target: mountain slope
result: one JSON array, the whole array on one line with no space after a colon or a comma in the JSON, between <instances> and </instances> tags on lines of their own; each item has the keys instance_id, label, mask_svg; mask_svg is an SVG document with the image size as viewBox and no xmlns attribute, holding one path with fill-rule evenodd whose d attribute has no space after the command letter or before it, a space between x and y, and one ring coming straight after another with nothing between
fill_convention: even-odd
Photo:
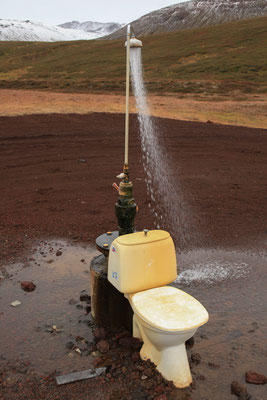
<instances>
[{"instance_id":1,"label":"mountain slope","mask_svg":"<svg viewBox=\"0 0 267 400\"><path fill-rule=\"evenodd\" d=\"M148 89L155 92L202 93L230 93L234 92L267 93L267 17L259 17L254 19L228 23L222 25L174 32L170 33L144 37L142 50L145 78ZM99 40L72 42L44 43L16 42L0 42L0 88L25 88L92 92L93 91L112 92L125 90L125 54L124 39L110 41L106 40Z\"/></svg>"},{"instance_id":2,"label":"mountain slope","mask_svg":"<svg viewBox=\"0 0 267 400\"><path fill-rule=\"evenodd\" d=\"M145 15L131 23L136 36L141 36L186 29L190 29L205 26L211 26L237 20L247 19L259 16L263 16L267 15L267 0L193 0L186 2L177 4L157 10ZM122 28L107 37L113 39L122 37L126 35L126 28Z\"/></svg>"},{"instance_id":3,"label":"mountain slope","mask_svg":"<svg viewBox=\"0 0 267 400\"><path fill-rule=\"evenodd\" d=\"M98 30L86 31L82 29L67 29L63 27L59 26L52 26L46 25L42 23L32 22L28 20L26 21L6 20L0 19L0 41L30 41L51 42L60 41L83 40L88 40L95 39L101 36L105 35L111 31L106 29L102 25Z\"/></svg>"},{"instance_id":4,"label":"mountain slope","mask_svg":"<svg viewBox=\"0 0 267 400\"><path fill-rule=\"evenodd\" d=\"M123 27L124 24L117 23L113 22L105 23L88 21L80 23L81 22L75 21L70 21L72 22L67 22L63 24L61 24L58 26L67 29L76 29L88 32L97 35L97 37L101 37L112 33Z\"/></svg>"}]
</instances>

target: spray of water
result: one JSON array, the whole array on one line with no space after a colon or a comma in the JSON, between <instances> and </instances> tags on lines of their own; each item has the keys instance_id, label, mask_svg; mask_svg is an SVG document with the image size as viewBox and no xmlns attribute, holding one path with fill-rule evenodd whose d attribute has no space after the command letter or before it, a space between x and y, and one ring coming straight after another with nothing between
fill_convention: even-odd
<instances>
[{"instance_id":1,"label":"spray of water","mask_svg":"<svg viewBox=\"0 0 267 400\"><path fill-rule=\"evenodd\" d=\"M162 136L160 131L153 118L151 119L143 77L143 73L141 53L141 48L131 48L130 57L132 87L135 95L140 130L143 164L146 175L146 180L147 190L151 200L149 206L154 216L155 224L156 228L162 228L168 230L172 235L179 249L190 248L195 242L195 230L192 226L192 213L184 197L177 178L177 170L175 176L171 166L171 162Z\"/></svg>"}]
</instances>

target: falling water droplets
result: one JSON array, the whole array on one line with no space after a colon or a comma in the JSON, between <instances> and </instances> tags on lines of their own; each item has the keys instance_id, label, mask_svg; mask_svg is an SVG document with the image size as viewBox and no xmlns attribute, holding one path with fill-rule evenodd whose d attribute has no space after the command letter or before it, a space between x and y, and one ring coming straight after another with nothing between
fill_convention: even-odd
<instances>
[{"instance_id":1,"label":"falling water droplets","mask_svg":"<svg viewBox=\"0 0 267 400\"><path fill-rule=\"evenodd\" d=\"M146 176L145 180L148 193L153 204L153 208L149 203L149 207L154 217L156 227L168 230L172 235L175 240L176 244L180 249L193 244L196 229L192 229L192 213L185 199L178 182L177 175L173 172L166 148L163 142L161 133L150 115L143 78L143 74L141 54L141 48L131 48L130 54L131 76L133 89L135 97L139 123L142 152L142 158L144 169Z\"/></svg>"}]
</instances>

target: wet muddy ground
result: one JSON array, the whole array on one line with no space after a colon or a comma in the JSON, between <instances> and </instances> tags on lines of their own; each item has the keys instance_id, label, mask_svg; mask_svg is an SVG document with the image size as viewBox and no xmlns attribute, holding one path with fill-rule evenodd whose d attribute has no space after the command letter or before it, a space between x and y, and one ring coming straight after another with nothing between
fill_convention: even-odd
<instances>
[{"instance_id":1,"label":"wet muddy ground","mask_svg":"<svg viewBox=\"0 0 267 400\"><path fill-rule=\"evenodd\" d=\"M89 264L95 253L94 240L97 235L116 228L114 205L117 195L111 185L120 171L123 158L123 115L92 114L84 116L75 115L55 116L29 116L14 118L0 118L1 178L0 233L1 237L0 312L1 337L0 352L0 399L139 399L166 399L225 400L237 397L231 394L231 382L235 380L245 385L245 372L251 369L266 375L266 331L267 327L266 306L266 219L267 215L266 154L267 141L266 130L261 130L167 120L159 121L180 182L195 213L202 220L200 236L202 245L180 248L178 255L178 276L174 285L190 293L202 302L209 311L210 321L196 333L194 346L188 350L193 376L193 386L186 390L175 390L153 373L144 371L152 368L135 359L136 349L123 348L123 342L117 346L112 333L107 333L106 340L113 344L105 355L95 347L94 327L87 304L79 300L81 290L90 290ZM132 119L131 153L132 160L132 178L135 185L135 197L140 209L137 219L137 228L153 227L153 215L149 214L136 121ZM111 370L103 377L60 387L56 386L53 376L92 367L99 355ZM266 399L266 386L246 385L247 390L255 400ZM23 292L19 282L29 280L36 284L36 289L30 293ZM9 304L17 299L22 303L15 308Z\"/></svg>"}]
</instances>

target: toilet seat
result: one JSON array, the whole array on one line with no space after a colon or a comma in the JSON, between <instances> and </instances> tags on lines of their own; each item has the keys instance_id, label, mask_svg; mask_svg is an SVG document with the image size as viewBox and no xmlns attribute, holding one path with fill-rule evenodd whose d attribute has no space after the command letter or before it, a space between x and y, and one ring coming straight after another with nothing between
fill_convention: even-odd
<instances>
[{"instance_id":1,"label":"toilet seat","mask_svg":"<svg viewBox=\"0 0 267 400\"><path fill-rule=\"evenodd\" d=\"M195 329L204 324L208 321L208 313L203 305L193 297L179 289L169 286L164 286L128 295L134 312L142 319L152 327L167 332L175 332Z\"/></svg>"}]
</instances>

